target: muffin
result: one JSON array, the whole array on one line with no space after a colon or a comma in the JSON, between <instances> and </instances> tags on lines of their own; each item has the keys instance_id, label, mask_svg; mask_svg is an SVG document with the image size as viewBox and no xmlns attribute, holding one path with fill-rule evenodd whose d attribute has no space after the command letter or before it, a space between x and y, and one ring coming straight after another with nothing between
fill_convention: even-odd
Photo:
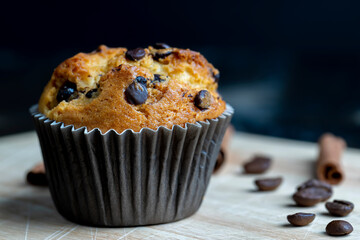
<instances>
[{"instance_id":1,"label":"muffin","mask_svg":"<svg viewBox=\"0 0 360 240\"><path fill-rule=\"evenodd\" d=\"M222 139L234 110L223 101L217 91L219 72L199 53L189 50L172 48L165 44L157 44L152 47L128 50L124 48L109 48L103 45L91 53L80 53L66 60L57 67L42 94L39 103L30 109L33 117L40 142L51 194L59 213L73 222L94 226L134 226L172 222L192 215L200 206L218 155Z\"/></svg>"}]
</instances>

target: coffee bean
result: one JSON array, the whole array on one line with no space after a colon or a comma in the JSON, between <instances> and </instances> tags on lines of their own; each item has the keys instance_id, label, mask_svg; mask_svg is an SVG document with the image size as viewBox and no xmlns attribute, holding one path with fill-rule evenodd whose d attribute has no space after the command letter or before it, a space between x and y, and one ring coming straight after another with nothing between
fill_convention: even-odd
<instances>
[{"instance_id":1,"label":"coffee bean","mask_svg":"<svg viewBox=\"0 0 360 240\"><path fill-rule=\"evenodd\" d=\"M155 43L154 48L157 49L166 49L171 47L167 44L165 43Z\"/></svg>"},{"instance_id":2,"label":"coffee bean","mask_svg":"<svg viewBox=\"0 0 360 240\"><path fill-rule=\"evenodd\" d=\"M138 105L145 103L147 99L148 95L147 88L145 87L147 86L142 83L142 79L140 80L138 80L137 78L126 88L125 93L125 98L126 100L129 104Z\"/></svg>"},{"instance_id":3,"label":"coffee bean","mask_svg":"<svg viewBox=\"0 0 360 240\"><path fill-rule=\"evenodd\" d=\"M204 110L209 108L211 104L212 100L212 96L210 92L206 90L200 90L195 97L194 102L195 106L201 110Z\"/></svg>"},{"instance_id":4,"label":"coffee bean","mask_svg":"<svg viewBox=\"0 0 360 240\"><path fill-rule=\"evenodd\" d=\"M135 61L140 60L144 57L145 57L146 52L145 51L143 48L135 48L137 49L128 50L125 55L128 60L130 60Z\"/></svg>"},{"instance_id":5,"label":"coffee bean","mask_svg":"<svg viewBox=\"0 0 360 240\"><path fill-rule=\"evenodd\" d=\"M154 54L153 58L158 61L159 60L165 58L173 53L171 52L173 51L168 51L166 52L161 53L159 52L155 53L155 56Z\"/></svg>"},{"instance_id":6,"label":"coffee bean","mask_svg":"<svg viewBox=\"0 0 360 240\"><path fill-rule=\"evenodd\" d=\"M84 95L88 98L91 98L96 96L98 91L98 89L93 89L89 91Z\"/></svg>"},{"instance_id":7,"label":"coffee bean","mask_svg":"<svg viewBox=\"0 0 360 240\"><path fill-rule=\"evenodd\" d=\"M255 183L260 191L270 191L274 190L279 187L279 186L282 182L282 178L280 177L276 177L278 178L269 178L259 179L255 180Z\"/></svg>"},{"instance_id":8,"label":"coffee bean","mask_svg":"<svg viewBox=\"0 0 360 240\"><path fill-rule=\"evenodd\" d=\"M326 233L332 236L341 236L349 234L353 231L353 228L351 224L346 221L342 220L333 220L335 221L331 221L326 227Z\"/></svg>"},{"instance_id":9,"label":"coffee bean","mask_svg":"<svg viewBox=\"0 0 360 240\"><path fill-rule=\"evenodd\" d=\"M315 218L316 215L312 213L304 213L300 212L298 213L297 213L290 215L287 216L287 220L290 221L288 222L295 226L303 226L307 225L312 222Z\"/></svg>"},{"instance_id":10,"label":"coffee bean","mask_svg":"<svg viewBox=\"0 0 360 240\"><path fill-rule=\"evenodd\" d=\"M212 172L217 172L221 167L224 164L225 160L225 154L223 150L220 150L217 160L215 164L214 171Z\"/></svg>"},{"instance_id":11,"label":"coffee bean","mask_svg":"<svg viewBox=\"0 0 360 240\"><path fill-rule=\"evenodd\" d=\"M45 173L38 173L28 172L27 176L26 178L28 183L37 186L47 186L48 184L47 180L46 175Z\"/></svg>"},{"instance_id":12,"label":"coffee bean","mask_svg":"<svg viewBox=\"0 0 360 240\"><path fill-rule=\"evenodd\" d=\"M332 192L332 186L329 184L325 182L317 180L318 179L311 179L298 186L297 190L299 190L312 187L317 187L324 188L331 192Z\"/></svg>"},{"instance_id":13,"label":"coffee bean","mask_svg":"<svg viewBox=\"0 0 360 240\"><path fill-rule=\"evenodd\" d=\"M271 164L271 160L269 157L263 156L254 156L250 161L245 163L244 165L244 169L246 173L248 173L257 174L262 173L269 169L269 168Z\"/></svg>"},{"instance_id":14,"label":"coffee bean","mask_svg":"<svg viewBox=\"0 0 360 240\"><path fill-rule=\"evenodd\" d=\"M77 91L77 87L75 83L68 81L66 81L59 90L56 98L58 102L60 102L64 100L67 101L67 102L77 98L78 96Z\"/></svg>"},{"instance_id":15,"label":"coffee bean","mask_svg":"<svg viewBox=\"0 0 360 240\"><path fill-rule=\"evenodd\" d=\"M335 216L345 216L352 212L354 208L354 204L348 201L342 200L335 200L332 202L327 202L325 205L330 214L334 215Z\"/></svg>"},{"instance_id":16,"label":"coffee bean","mask_svg":"<svg viewBox=\"0 0 360 240\"><path fill-rule=\"evenodd\" d=\"M47 186L48 184L48 183L45 172L45 168L43 163L39 163L41 164L38 164L30 170L27 174L26 179L28 183L37 186Z\"/></svg>"},{"instance_id":17,"label":"coffee bean","mask_svg":"<svg viewBox=\"0 0 360 240\"><path fill-rule=\"evenodd\" d=\"M320 202L326 201L328 199L332 196L332 186L326 183L315 179L311 179L302 184L297 188L297 192L293 195L293 198L296 203L301 206L312 206Z\"/></svg>"},{"instance_id":18,"label":"coffee bean","mask_svg":"<svg viewBox=\"0 0 360 240\"><path fill-rule=\"evenodd\" d=\"M317 203L325 201L331 197L332 193L327 190L328 189L317 187L308 187L310 188L305 188L297 191L293 196L293 199L298 205L303 206L312 206L317 204Z\"/></svg>"}]
</instances>

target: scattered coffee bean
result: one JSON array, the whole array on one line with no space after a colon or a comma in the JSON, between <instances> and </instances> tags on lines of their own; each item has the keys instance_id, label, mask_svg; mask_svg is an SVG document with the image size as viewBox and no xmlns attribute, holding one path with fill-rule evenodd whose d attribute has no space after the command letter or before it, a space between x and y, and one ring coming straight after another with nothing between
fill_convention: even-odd
<instances>
[{"instance_id":1,"label":"scattered coffee bean","mask_svg":"<svg viewBox=\"0 0 360 240\"><path fill-rule=\"evenodd\" d=\"M297 213L290 215L287 216L287 220L290 221L288 222L295 226L303 226L307 225L312 222L315 218L316 215L312 213L304 213L300 212L298 213Z\"/></svg>"},{"instance_id":2,"label":"scattered coffee bean","mask_svg":"<svg viewBox=\"0 0 360 240\"><path fill-rule=\"evenodd\" d=\"M128 60L130 60L135 61L140 60L144 57L145 57L146 52L145 51L143 48L135 48L137 49L128 50L125 55Z\"/></svg>"},{"instance_id":3,"label":"scattered coffee bean","mask_svg":"<svg viewBox=\"0 0 360 240\"><path fill-rule=\"evenodd\" d=\"M60 102L64 100L67 101L67 102L77 98L78 96L77 91L77 87L75 83L68 81L67 80L59 90L57 96L57 101Z\"/></svg>"},{"instance_id":4,"label":"scattered coffee bean","mask_svg":"<svg viewBox=\"0 0 360 240\"><path fill-rule=\"evenodd\" d=\"M332 186L329 184L325 182L317 180L318 179L311 179L298 186L297 190L299 190L312 187L317 187L324 188L331 192L332 192Z\"/></svg>"},{"instance_id":5,"label":"scattered coffee bean","mask_svg":"<svg viewBox=\"0 0 360 240\"><path fill-rule=\"evenodd\" d=\"M244 169L246 173L256 174L263 173L267 170L268 170L271 164L271 160L269 157L263 156L254 156L250 161L245 163L244 165Z\"/></svg>"},{"instance_id":6,"label":"scattered coffee bean","mask_svg":"<svg viewBox=\"0 0 360 240\"><path fill-rule=\"evenodd\" d=\"M28 183L37 186L47 186L48 184L48 183L45 172L45 168L43 163L39 163L41 164L38 164L30 170L27 174L26 179Z\"/></svg>"},{"instance_id":7,"label":"scattered coffee bean","mask_svg":"<svg viewBox=\"0 0 360 240\"><path fill-rule=\"evenodd\" d=\"M282 182L282 178L280 177L276 177L278 178L269 178L259 179L255 180L255 183L259 190L262 191L270 191L274 190L278 188Z\"/></svg>"},{"instance_id":8,"label":"scattered coffee bean","mask_svg":"<svg viewBox=\"0 0 360 240\"><path fill-rule=\"evenodd\" d=\"M169 51L167 52L162 53L158 52L154 54L156 55L153 56L154 59L158 61L159 60L165 58L173 53L171 52L173 51Z\"/></svg>"},{"instance_id":9,"label":"scattered coffee bean","mask_svg":"<svg viewBox=\"0 0 360 240\"><path fill-rule=\"evenodd\" d=\"M336 216L346 216L351 212L352 212L354 208L354 204L348 201L342 200L335 200L332 202L327 202L325 205L330 214Z\"/></svg>"},{"instance_id":10,"label":"scattered coffee bean","mask_svg":"<svg viewBox=\"0 0 360 240\"><path fill-rule=\"evenodd\" d=\"M326 201L328 199L332 196L332 189L330 185L326 183L319 181L315 179L313 179L304 183L297 188L297 192L293 195L293 199L298 205L303 206L312 206L320 202Z\"/></svg>"},{"instance_id":11,"label":"scattered coffee bean","mask_svg":"<svg viewBox=\"0 0 360 240\"><path fill-rule=\"evenodd\" d=\"M93 89L89 91L84 95L88 98L91 98L96 96L98 91L98 89Z\"/></svg>"},{"instance_id":12,"label":"scattered coffee bean","mask_svg":"<svg viewBox=\"0 0 360 240\"><path fill-rule=\"evenodd\" d=\"M215 164L214 171L212 172L217 172L221 167L224 164L225 160L225 154L223 150L220 150L217 160Z\"/></svg>"},{"instance_id":13,"label":"scattered coffee bean","mask_svg":"<svg viewBox=\"0 0 360 240\"><path fill-rule=\"evenodd\" d=\"M138 77L126 88L125 93L125 98L127 102L134 105L138 105L142 104L146 102L148 96L148 92L145 84L143 83L145 78L141 77L141 78Z\"/></svg>"},{"instance_id":14,"label":"scattered coffee bean","mask_svg":"<svg viewBox=\"0 0 360 240\"><path fill-rule=\"evenodd\" d=\"M167 44L165 43L155 43L154 48L157 49L166 49L171 47Z\"/></svg>"},{"instance_id":15,"label":"scattered coffee bean","mask_svg":"<svg viewBox=\"0 0 360 240\"><path fill-rule=\"evenodd\" d=\"M326 227L326 233L332 236L341 236L349 234L353 231L353 228L351 224L346 221L342 220L333 220L335 221L331 221Z\"/></svg>"},{"instance_id":16,"label":"scattered coffee bean","mask_svg":"<svg viewBox=\"0 0 360 240\"><path fill-rule=\"evenodd\" d=\"M27 176L26 178L28 183L37 186L46 186L48 185L46 175L45 173L38 173L28 172Z\"/></svg>"},{"instance_id":17,"label":"scattered coffee bean","mask_svg":"<svg viewBox=\"0 0 360 240\"><path fill-rule=\"evenodd\" d=\"M322 188L318 188L312 187L314 188L308 188L297 191L293 196L293 199L298 205L303 206L313 206L320 202L321 202L325 201L331 197L331 193L329 193L326 189Z\"/></svg>"},{"instance_id":18,"label":"scattered coffee bean","mask_svg":"<svg viewBox=\"0 0 360 240\"><path fill-rule=\"evenodd\" d=\"M194 102L195 106L201 110L204 110L209 108L211 104L212 100L212 96L210 92L206 90L200 90L195 97Z\"/></svg>"}]
</instances>

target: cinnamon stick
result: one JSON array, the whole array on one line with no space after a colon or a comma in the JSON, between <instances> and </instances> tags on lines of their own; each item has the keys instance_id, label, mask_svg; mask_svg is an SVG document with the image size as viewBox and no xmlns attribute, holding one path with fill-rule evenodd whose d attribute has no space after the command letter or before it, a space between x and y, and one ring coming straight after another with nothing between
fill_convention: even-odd
<instances>
[{"instance_id":1,"label":"cinnamon stick","mask_svg":"<svg viewBox=\"0 0 360 240\"><path fill-rule=\"evenodd\" d=\"M324 181L330 184L338 184L342 181L344 177L344 173L343 168L341 162L342 153L346 147L346 142L342 138L334 136L333 134L327 133L321 136L318 143L319 145L319 156L317 160L317 165L316 170L317 178L322 181Z\"/></svg>"}]
</instances>

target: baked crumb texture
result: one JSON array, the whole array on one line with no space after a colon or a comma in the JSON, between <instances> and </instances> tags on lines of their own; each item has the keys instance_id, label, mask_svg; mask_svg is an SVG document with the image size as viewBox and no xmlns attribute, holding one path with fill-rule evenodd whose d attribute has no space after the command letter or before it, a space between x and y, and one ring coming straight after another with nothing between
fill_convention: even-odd
<instances>
[{"instance_id":1,"label":"baked crumb texture","mask_svg":"<svg viewBox=\"0 0 360 240\"><path fill-rule=\"evenodd\" d=\"M80 53L66 60L57 67L42 94L39 103L39 111L51 119L79 128L85 126L90 130L98 128L104 133L111 129L115 130L120 133L127 129L131 129L136 132L144 128L157 129L160 125L171 129L173 125L185 126L185 123L192 123L215 118L222 114L226 107L225 103L217 92L219 73L200 53L189 50L173 48L161 43L159 48L151 47L128 50L124 48L109 48L103 45L91 53Z\"/></svg>"}]
</instances>

